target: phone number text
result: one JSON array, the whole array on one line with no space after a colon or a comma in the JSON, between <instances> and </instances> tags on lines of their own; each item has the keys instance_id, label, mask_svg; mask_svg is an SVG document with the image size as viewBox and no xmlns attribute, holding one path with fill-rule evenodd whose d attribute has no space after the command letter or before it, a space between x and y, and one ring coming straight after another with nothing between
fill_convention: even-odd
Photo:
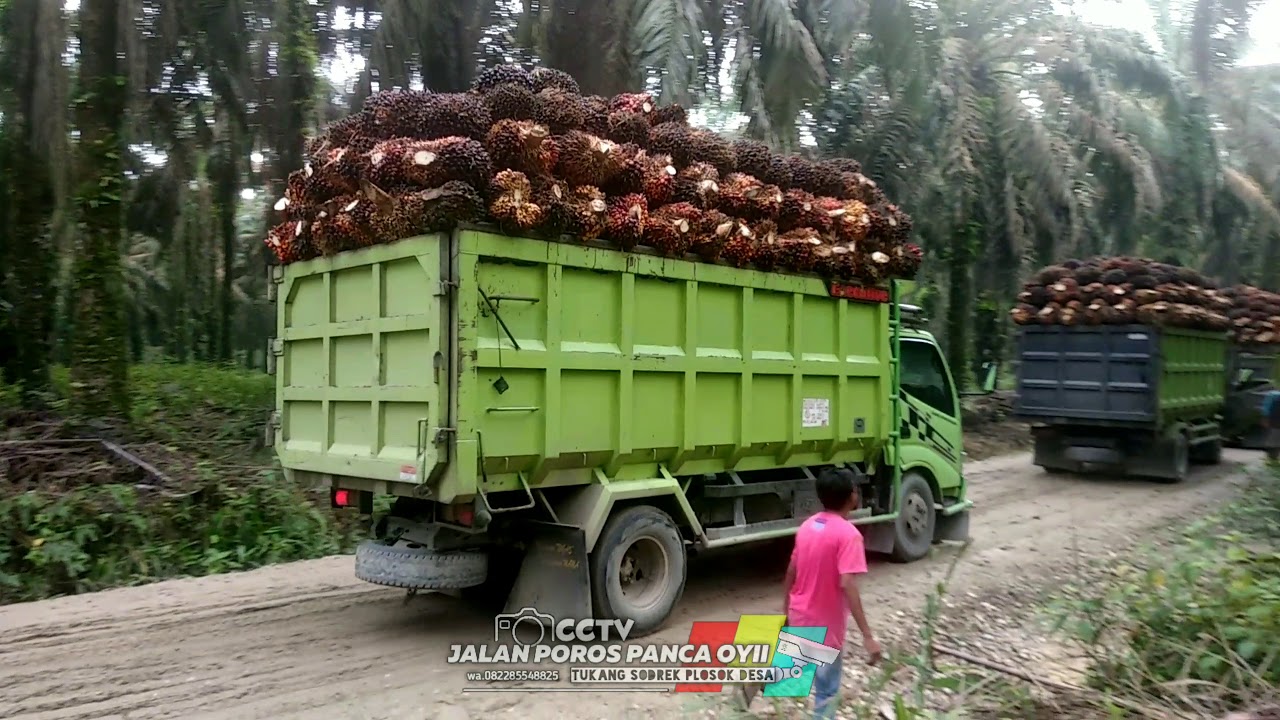
<instances>
[{"instance_id":1,"label":"phone number text","mask_svg":"<svg viewBox=\"0 0 1280 720\"><path fill-rule=\"evenodd\" d=\"M466 672L466 679L470 682L558 682L560 678L560 670L512 669Z\"/></svg>"}]
</instances>

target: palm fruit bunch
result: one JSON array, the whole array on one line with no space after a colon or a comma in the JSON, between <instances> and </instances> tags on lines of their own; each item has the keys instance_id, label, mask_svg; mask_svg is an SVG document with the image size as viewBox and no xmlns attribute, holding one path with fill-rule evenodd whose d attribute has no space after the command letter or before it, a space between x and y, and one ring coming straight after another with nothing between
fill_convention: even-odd
<instances>
[{"instance_id":1,"label":"palm fruit bunch","mask_svg":"<svg viewBox=\"0 0 1280 720\"><path fill-rule=\"evenodd\" d=\"M688 203L674 203L660 207L650 215L646 224L644 240L645 244L653 248L661 254L670 257L682 257L689 252L693 243L694 233L699 226L703 213L696 207Z\"/></svg>"},{"instance_id":2,"label":"palm fruit bunch","mask_svg":"<svg viewBox=\"0 0 1280 720\"><path fill-rule=\"evenodd\" d=\"M616 196L609 201L606 231L608 238L625 250L634 249L642 242L648 221L648 200L640 193Z\"/></svg>"},{"instance_id":3,"label":"palm fruit bunch","mask_svg":"<svg viewBox=\"0 0 1280 720\"><path fill-rule=\"evenodd\" d=\"M493 177L490 194L493 199L488 209L491 216L505 232L516 235L527 234L543 225L545 218L545 213L542 207L534 201L534 194L532 185L525 174L514 170L503 170Z\"/></svg>"},{"instance_id":4,"label":"palm fruit bunch","mask_svg":"<svg viewBox=\"0 0 1280 720\"><path fill-rule=\"evenodd\" d=\"M754 232L746 221L739 219L734 219L727 235L726 241L721 251L721 258L726 262L736 267L743 268L748 267L753 261L756 251L756 240Z\"/></svg>"},{"instance_id":5,"label":"palm fruit bunch","mask_svg":"<svg viewBox=\"0 0 1280 720\"><path fill-rule=\"evenodd\" d=\"M1232 302L1227 314L1231 325L1230 331L1234 342L1244 345L1266 345L1280 343L1280 295L1249 285L1238 285L1221 289L1220 294Z\"/></svg>"},{"instance_id":6,"label":"palm fruit bunch","mask_svg":"<svg viewBox=\"0 0 1280 720\"><path fill-rule=\"evenodd\" d=\"M1016 324L1067 325L1139 324L1176 327L1222 332L1233 328L1233 321L1229 316L1236 304L1229 290L1219 290L1213 280L1190 268L1133 257L1095 257L1083 261L1074 259L1041 269L1023 287L1010 314Z\"/></svg>"},{"instance_id":7,"label":"palm fruit bunch","mask_svg":"<svg viewBox=\"0 0 1280 720\"><path fill-rule=\"evenodd\" d=\"M550 138L548 126L525 120L504 119L496 122L488 132L484 144L495 170L517 170L528 175L541 176L549 174L557 159L557 146Z\"/></svg>"},{"instance_id":8,"label":"palm fruit bunch","mask_svg":"<svg viewBox=\"0 0 1280 720\"><path fill-rule=\"evenodd\" d=\"M359 111L335 122L307 142L304 165L290 173L276 208L282 217L265 242L282 263L346 252L415 235L452 229L461 222L480 222L512 235L581 242L602 240L615 248L773 272L820 274L833 280L872 283L915 276L924 255L910 241L911 221L851 159L779 154L757 140L727 137L689 124L689 114L678 104L660 104L652 94L584 95L575 79L561 70L507 64L485 67L465 93L392 89L369 96ZM1142 312L1192 317L1193 312L1159 306ZM1134 286L1129 314L1136 318L1141 299ZM1197 299L1176 300L1165 292L1163 302L1194 306ZM1248 309L1235 316L1253 318L1257 311Z\"/></svg>"}]
</instances>

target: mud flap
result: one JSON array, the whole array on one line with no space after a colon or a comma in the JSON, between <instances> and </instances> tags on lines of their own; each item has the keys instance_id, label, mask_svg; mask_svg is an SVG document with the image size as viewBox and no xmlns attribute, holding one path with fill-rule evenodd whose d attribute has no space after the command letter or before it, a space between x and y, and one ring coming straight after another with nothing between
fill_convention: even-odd
<instances>
[{"instance_id":1,"label":"mud flap","mask_svg":"<svg viewBox=\"0 0 1280 720\"><path fill-rule=\"evenodd\" d=\"M588 619L592 617L589 567L585 533L580 527L536 521L530 521L533 535L516 580L505 606L504 613L516 613L525 608L532 608L556 618Z\"/></svg>"},{"instance_id":2,"label":"mud flap","mask_svg":"<svg viewBox=\"0 0 1280 720\"><path fill-rule=\"evenodd\" d=\"M880 522L872 525L858 526L863 536L864 548L868 551L886 555L892 553L895 547L894 522Z\"/></svg>"},{"instance_id":3,"label":"mud flap","mask_svg":"<svg viewBox=\"0 0 1280 720\"><path fill-rule=\"evenodd\" d=\"M970 539L969 536L970 514L969 510L964 510L949 516L939 513L936 517L934 538L935 542L951 541L956 542L964 542Z\"/></svg>"}]
</instances>

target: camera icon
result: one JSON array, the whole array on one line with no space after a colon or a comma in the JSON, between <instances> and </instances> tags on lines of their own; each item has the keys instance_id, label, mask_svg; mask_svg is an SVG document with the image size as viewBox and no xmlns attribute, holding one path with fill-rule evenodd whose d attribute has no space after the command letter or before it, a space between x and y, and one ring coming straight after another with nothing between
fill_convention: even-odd
<instances>
[{"instance_id":1,"label":"camera icon","mask_svg":"<svg viewBox=\"0 0 1280 720\"><path fill-rule=\"evenodd\" d=\"M494 638L495 642L500 642L503 634L509 635L512 641L520 645L535 645L541 643L545 637L546 628L554 625L555 620L551 615L541 612L531 607L525 607L516 612L496 615L494 622L495 634Z\"/></svg>"}]
</instances>

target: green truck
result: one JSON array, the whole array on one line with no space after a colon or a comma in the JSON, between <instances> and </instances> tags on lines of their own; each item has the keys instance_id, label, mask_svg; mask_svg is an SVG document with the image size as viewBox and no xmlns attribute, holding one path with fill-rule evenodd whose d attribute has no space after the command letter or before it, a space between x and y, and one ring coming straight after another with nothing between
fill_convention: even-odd
<instances>
[{"instance_id":1,"label":"green truck","mask_svg":"<svg viewBox=\"0 0 1280 720\"><path fill-rule=\"evenodd\" d=\"M602 245L520 239L470 227L275 268L272 276L278 323L269 363L278 383L269 435L286 474L330 488L333 505L373 512L375 494L395 497L355 556L356 576L367 581L406 589L455 590L513 612L529 607L558 618L634 620L633 634L650 633L664 623L683 592L688 552L788 536L820 507L814 489L815 474L827 466L850 466L860 477L863 506L853 519L864 527L867 547L907 563L925 556L934 542L967 538L970 506L963 474L959 395L939 348L912 308L899 306L896 287L845 286L806 276L776 274L610 249Z\"/></svg>"},{"instance_id":2,"label":"green truck","mask_svg":"<svg viewBox=\"0 0 1280 720\"><path fill-rule=\"evenodd\" d=\"M1034 463L1052 472L1076 472L1096 466L1125 474L1176 482L1186 479L1191 462L1219 463L1223 443L1222 412L1233 381L1229 378L1228 339L1226 333L1132 324L1089 326L1029 326L1019 329L1017 341L1017 392L1014 415L1033 424Z\"/></svg>"}]
</instances>

